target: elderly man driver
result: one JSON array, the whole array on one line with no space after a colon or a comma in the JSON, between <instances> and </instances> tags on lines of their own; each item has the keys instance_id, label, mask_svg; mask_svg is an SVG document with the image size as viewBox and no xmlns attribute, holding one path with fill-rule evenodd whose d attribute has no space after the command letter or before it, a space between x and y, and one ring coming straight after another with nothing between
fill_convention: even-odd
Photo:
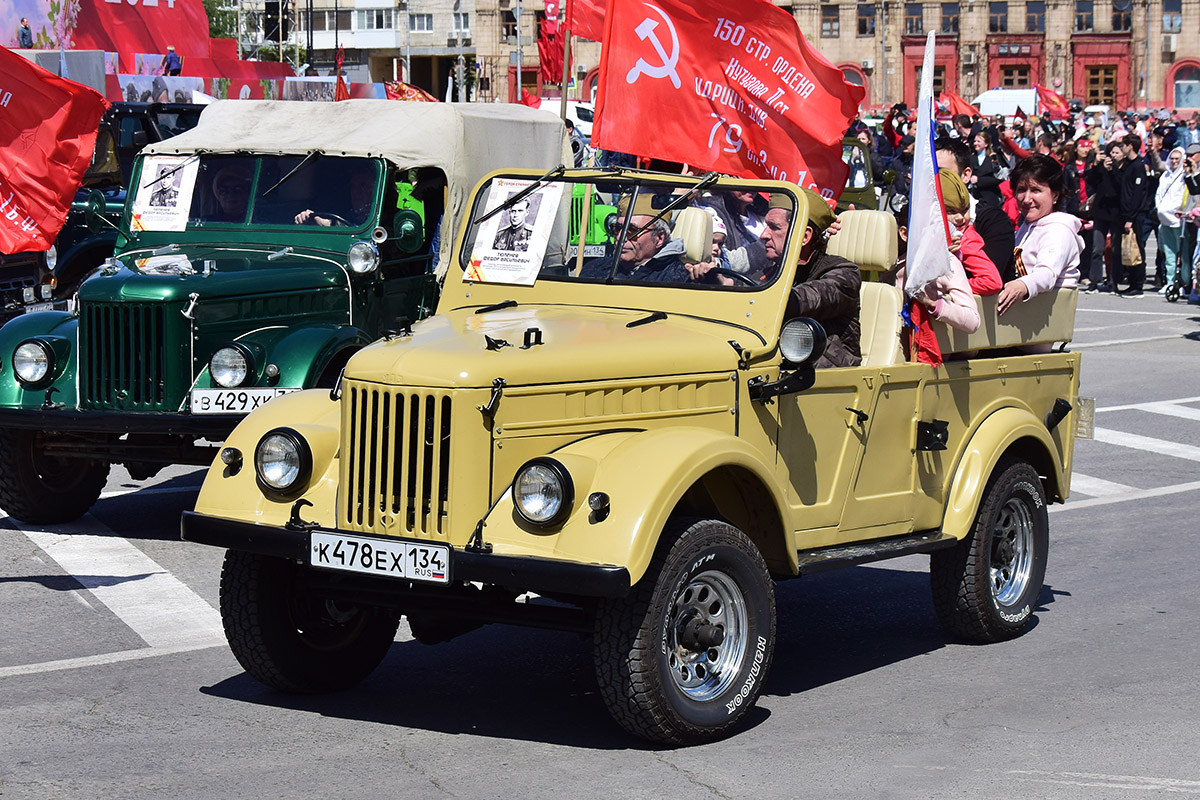
<instances>
[{"instance_id":1,"label":"elderly man driver","mask_svg":"<svg viewBox=\"0 0 1200 800\"><path fill-rule=\"evenodd\" d=\"M629 227L616 260L615 280L679 283L689 282L690 276L681 259L684 249L682 241L671 238L671 226L666 217L650 225L658 211L653 207L653 194L640 194L634 204L632 216L628 214L629 197L622 198L618 205L618 227L624 227L628 215ZM578 277L592 279L607 279L613 267L613 257L609 255L584 264Z\"/></svg>"},{"instance_id":2,"label":"elderly man driver","mask_svg":"<svg viewBox=\"0 0 1200 800\"><path fill-rule=\"evenodd\" d=\"M825 232L836 219L827 202L813 190L803 188L802 193L807 200L809 219L801 241L797 270L786 310L785 319L808 317L820 322L828 336L825 354L816 362L816 367L858 366L861 362L860 339L860 296L861 274L857 265L845 259L825 252ZM768 278L775 273L782 261L794 215L793 203L788 195L774 194L766 218L766 227L761 237L765 245L769 266L762 278Z\"/></svg>"}]
</instances>

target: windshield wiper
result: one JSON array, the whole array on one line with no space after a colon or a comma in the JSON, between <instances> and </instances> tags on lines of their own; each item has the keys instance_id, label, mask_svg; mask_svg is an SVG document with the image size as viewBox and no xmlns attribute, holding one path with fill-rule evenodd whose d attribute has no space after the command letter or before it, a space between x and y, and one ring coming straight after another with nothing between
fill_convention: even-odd
<instances>
[{"instance_id":1,"label":"windshield wiper","mask_svg":"<svg viewBox=\"0 0 1200 800\"><path fill-rule=\"evenodd\" d=\"M635 238L677 208L688 202L704 189L716 182L720 175L715 172L709 172L698 183L685 193L678 196L655 215L650 221L627 234L627 238Z\"/></svg>"},{"instance_id":2,"label":"windshield wiper","mask_svg":"<svg viewBox=\"0 0 1200 800\"><path fill-rule=\"evenodd\" d=\"M626 324L627 329L651 323L657 321L667 319L667 313L662 311L651 311L648 316L631 321Z\"/></svg>"},{"instance_id":3,"label":"windshield wiper","mask_svg":"<svg viewBox=\"0 0 1200 800\"><path fill-rule=\"evenodd\" d=\"M260 197L264 198L270 194L276 189L298 172L313 162L320 154L318 150L313 150L307 155L290 171L272 186L263 193Z\"/></svg>"},{"instance_id":4,"label":"windshield wiper","mask_svg":"<svg viewBox=\"0 0 1200 800\"><path fill-rule=\"evenodd\" d=\"M508 299L495 304L481 307L477 309L474 313L479 314L487 313L493 311L516 307L518 303L514 300Z\"/></svg>"},{"instance_id":5,"label":"windshield wiper","mask_svg":"<svg viewBox=\"0 0 1200 800\"><path fill-rule=\"evenodd\" d=\"M147 188L169 177L181 169L189 163L201 157L197 154L191 156L174 168L160 175L148 183L144 184L142 188Z\"/></svg>"},{"instance_id":6,"label":"windshield wiper","mask_svg":"<svg viewBox=\"0 0 1200 800\"><path fill-rule=\"evenodd\" d=\"M504 203L473 221L472 225L477 225L512 206L532 193L542 185L552 178L560 176L565 170L565 166L561 164L545 174L527 187L508 198Z\"/></svg>"}]
</instances>

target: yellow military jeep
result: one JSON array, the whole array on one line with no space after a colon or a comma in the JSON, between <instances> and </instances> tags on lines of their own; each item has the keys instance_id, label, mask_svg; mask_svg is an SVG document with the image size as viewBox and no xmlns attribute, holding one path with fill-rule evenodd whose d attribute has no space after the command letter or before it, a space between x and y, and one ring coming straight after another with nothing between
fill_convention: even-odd
<instances>
[{"instance_id":1,"label":"yellow military jeep","mask_svg":"<svg viewBox=\"0 0 1200 800\"><path fill-rule=\"evenodd\" d=\"M351 687L374 669L389 649L402 614L419 641L437 643L491 621L591 632L600 692L617 723L635 735L671 744L710 740L732 731L760 695L776 648L775 582L819 570L916 553L930 553L933 597L939 619L953 638L996 642L1026 629L1042 590L1048 543L1047 504L1068 497L1081 357L1058 346L1072 337L1075 291L1044 295L999 318L985 301L979 332L942 336L943 366L908 363L901 345L901 294L888 284L866 280L861 289L861 366L814 370L826 334L812 318L785 319L810 207L794 184L625 172L554 172L543 176L517 172L489 176L473 194L435 316L412 325L404 321L351 359L335 389L303 391L273 400L239 424L207 475L195 510L183 518L184 539L228 548L221 581L221 612L232 651L251 676L282 691L315 692ZM737 252L712 263L713 220L748 192L766 193L792 216L781 253L755 276ZM895 260L895 223L886 213L850 212L827 247L873 274ZM609 244L580 248L578 235L595 203L613 204Z\"/></svg>"}]
</instances>

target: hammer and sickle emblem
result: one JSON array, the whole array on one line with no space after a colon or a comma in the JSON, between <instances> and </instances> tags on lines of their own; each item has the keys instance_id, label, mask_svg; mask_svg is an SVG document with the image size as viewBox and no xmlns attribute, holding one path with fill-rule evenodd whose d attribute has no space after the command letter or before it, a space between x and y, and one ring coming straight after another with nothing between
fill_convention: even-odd
<instances>
[{"instance_id":1,"label":"hammer and sickle emblem","mask_svg":"<svg viewBox=\"0 0 1200 800\"><path fill-rule=\"evenodd\" d=\"M659 23L647 16L635 29L638 38L644 41L648 40L661 61L661 65L653 65L640 58L626 76L627 83L633 84L642 74L658 79L669 76L676 90L681 88L681 81L676 70L679 54L679 41L670 18L659 8L649 3L643 4L661 16L670 34L672 50L669 56L655 31Z\"/></svg>"}]
</instances>

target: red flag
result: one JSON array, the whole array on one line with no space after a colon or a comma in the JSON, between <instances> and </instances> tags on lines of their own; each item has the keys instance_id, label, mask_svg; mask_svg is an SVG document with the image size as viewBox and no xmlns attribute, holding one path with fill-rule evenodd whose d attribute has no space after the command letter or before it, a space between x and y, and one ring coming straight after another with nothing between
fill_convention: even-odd
<instances>
[{"instance_id":1,"label":"red flag","mask_svg":"<svg viewBox=\"0 0 1200 800\"><path fill-rule=\"evenodd\" d=\"M791 14L764 0L745 0L736 4L721 0L659 0L655 5L641 0L610 0L604 33L593 142L602 149L658 158L741 176L786 179L836 198L844 186L847 168L842 159L841 140L865 93L862 87L852 85L808 43Z\"/></svg>"},{"instance_id":2,"label":"red flag","mask_svg":"<svg viewBox=\"0 0 1200 800\"><path fill-rule=\"evenodd\" d=\"M336 82L334 100L336 102L350 99L350 94L342 72L342 65L344 61L344 48L340 47L336 50L335 62Z\"/></svg>"},{"instance_id":3,"label":"red flag","mask_svg":"<svg viewBox=\"0 0 1200 800\"><path fill-rule=\"evenodd\" d=\"M210 58L209 20L202 0L161 0L157 2L115 2L104 0L98 2L75 2L58 4L64 9L78 9L73 29L59 35L62 46L75 49L92 49L121 53L130 68L134 53L166 54L168 45L174 45L178 54L185 57L185 74L187 74L186 58Z\"/></svg>"},{"instance_id":4,"label":"red flag","mask_svg":"<svg viewBox=\"0 0 1200 800\"><path fill-rule=\"evenodd\" d=\"M541 101L539 97L531 93L522 86L519 102L522 104L532 108L539 108Z\"/></svg>"},{"instance_id":5,"label":"red flag","mask_svg":"<svg viewBox=\"0 0 1200 800\"><path fill-rule=\"evenodd\" d=\"M558 32L559 12L559 4L558 0L545 0L544 7L544 17L542 23L542 33L549 35L553 35Z\"/></svg>"},{"instance_id":6,"label":"red flag","mask_svg":"<svg viewBox=\"0 0 1200 800\"><path fill-rule=\"evenodd\" d=\"M441 102L436 98L421 88L399 81L384 81L386 99L395 100L432 102Z\"/></svg>"},{"instance_id":7,"label":"red flag","mask_svg":"<svg viewBox=\"0 0 1200 800\"><path fill-rule=\"evenodd\" d=\"M542 83L561 83L563 78L564 36L558 25L558 0L545 0L545 16L541 23L539 37L537 42Z\"/></svg>"},{"instance_id":8,"label":"red flag","mask_svg":"<svg viewBox=\"0 0 1200 800\"><path fill-rule=\"evenodd\" d=\"M58 235L93 154L100 119L109 104L101 95L88 87L59 77L0 46L0 75L4 75L0 93L0 252L11 253L47 250Z\"/></svg>"},{"instance_id":9,"label":"red flag","mask_svg":"<svg viewBox=\"0 0 1200 800\"><path fill-rule=\"evenodd\" d=\"M606 0L567 0L565 26L576 36L599 42L603 37Z\"/></svg>"},{"instance_id":10,"label":"red flag","mask_svg":"<svg viewBox=\"0 0 1200 800\"><path fill-rule=\"evenodd\" d=\"M1056 121L1063 120L1070 120L1071 116L1069 105L1064 97L1043 86L1035 85L1043 114Z\"/></svg>"},{"instance_id":11,"label":"red flag","mask_svg":"<svg viewBox=\"0 0 1200 800\"><path fill-rule=\"evenodd\" d=\"M944 91L940 94L939 103L946 105L949 115L966 114L971 117L981 116L979 109L967 101L962 97L952 92Z\"/></svg>"},{"instance_id":12,"label":"red flag","mask_svg":"<svg viewBox=\"0 0 1200 800\"><path fill-rule=\"evenodd\" d=\"M1019 121L1023 122L1028 119L1028 115L1023 111L1018 104L1014 112L1014 121Z\"/></svg>"}]
</instances>

